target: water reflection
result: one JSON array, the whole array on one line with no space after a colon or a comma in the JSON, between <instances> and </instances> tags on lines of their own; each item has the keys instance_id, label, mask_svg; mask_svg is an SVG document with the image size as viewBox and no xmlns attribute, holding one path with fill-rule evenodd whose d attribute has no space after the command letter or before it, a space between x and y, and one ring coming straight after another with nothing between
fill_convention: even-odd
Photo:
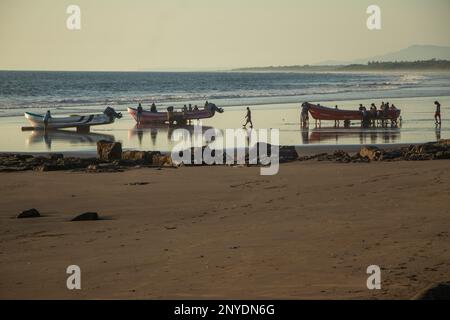
<instances>
[{"instance_id":1,"label":"water reflection","mask_svg":"<svg viewBox=\"0 0 450 320\"><path fill-rule=\"evenodd\" d=\"M307 128L302 128L301 131L302 144L311 144L326 143L331 144L348 143L371 144L381 144L396 143L400 141L400 128L347 128L325 127L321 128L315 128L311 130Z\"/></svg>"},{"instance_id":2,"label":"water reflection","mask_svg":"<svg viewBox=\"0 0 450 320\"><path fill-rule=\"evenodd\" d=\"M132 142L133 140L137 140L140 147L145 147L149 145L156 146L158 137L166 140L166 145L171 145L174 140L174 133L177 129L181 129L185 130L183 132L197 138L195 135L199 135L203 136L206 131L210 129L214 129L213 127L205 126L188 125L184 126L180 126L174 127L163 124L148 124L144 125L137 125L128 131L128 140ZM149 139L150 145L145 141Z\"/></svg>"},{"instance_id":3,"label":"water reflection","mask_svg":"<svg viewBox=\"0 0 450 320\"><path fill-rule=\"evenodd\" d=\"M98 141L102 140L111 141L115 141L115 136L107 134L91 133L79 133L74 131L64 130L55 130L47 131L39 130L35 130L31 132L31 133L26 142L28 146L39 145L44 144L50 151L52 147L52 143L57 142L67 143L71 145L95 146Z\"/></svg>"}]
</instances>

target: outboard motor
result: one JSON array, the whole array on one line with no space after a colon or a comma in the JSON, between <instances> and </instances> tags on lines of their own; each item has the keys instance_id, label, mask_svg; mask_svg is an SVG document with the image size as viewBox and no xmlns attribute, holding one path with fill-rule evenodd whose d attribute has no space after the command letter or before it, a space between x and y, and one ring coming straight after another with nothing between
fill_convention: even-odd
<instances>
[{"instance_id":1,"label":"outboard motor","mask_svg":"<svg viewBox=\"0 0 450 320\"><path fill-rule=\"evenodd\" d=\"M122 114L121 113L117 113L113 108L108 106L104 111L103 113L108 116L112 120L116 118L118 119L122 118Z\"/></svg>"}]
</instances>

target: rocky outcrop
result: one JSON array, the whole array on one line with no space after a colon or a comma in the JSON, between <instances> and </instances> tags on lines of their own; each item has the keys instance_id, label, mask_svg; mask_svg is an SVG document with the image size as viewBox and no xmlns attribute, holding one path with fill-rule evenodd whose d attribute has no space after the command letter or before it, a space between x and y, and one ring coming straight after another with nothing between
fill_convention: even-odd
<instances>
[{"instance_id":1,"label":"rocky outcrop","mask_svg":"<svg viewBox=\"0 0 450 320\"><path fill-rule=\"evenodd\" d=\"M41 217L41 216L38 210L34 208L27 210L21 212L17 217L17 219L30 218L34 218Z\"/></svg>"},{"instance_id":2,"label":"rocky outcrop","mask_svg":"<svg viewBox=\"0 0 450 320\"><path fill-rule=\"evenodd\" d=\"M450 300L450 282L444 282L440 283L431 285L420 292L415 296L414 295L413 300Z\"/></svg>"},{"instance_id":3,"label":"rocky outcrop","mask_svg":"<svg viewBox=\"0 0 450 320\"><path fill-rule=\"evenodd\" d=\"M365 146L367 147L362 147L360 150L359 155L364 158L365 157L367 158L371 161L376 161L381 160L382 156L383 156L383 152L377 147L369 146Z\"/></svg>"},{"instance_id":4,"label":"rocky outcrop","mask_svg":"<svg viewBox=\"0 0 450 320\"><path fill-rule=\"evenodd\" d=\"M108 161L121 160L122 158L122 146L120 142L112 142L104 140L102 140L97 142L97 155L100 160L104 161Z\"/></svg>"},{"instance_id":5,"label":"rocky outcrop","mask_svg":"<svg viewBox=\"0 0 450 320\"><path fill-rule=\"evenodd\" d=\"M99 217L97 213L95 212L87 212L82 214L81 214L72 219L71 221L92 221L99 220Z\"/></svg>"}]
</instances>

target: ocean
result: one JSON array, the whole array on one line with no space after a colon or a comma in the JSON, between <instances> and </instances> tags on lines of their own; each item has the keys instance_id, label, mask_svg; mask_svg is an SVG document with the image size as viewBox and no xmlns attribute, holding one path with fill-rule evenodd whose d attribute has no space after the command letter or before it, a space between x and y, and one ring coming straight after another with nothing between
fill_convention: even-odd
<instances>
[{"instance_id":1,"label":"ocean","mask_svg":"<svg viewBox=\"0 0 450 320\"><path fill-rule=\"evenodd\" d=\"M258 105L322 101L351 100L373 98L390 98L436 96L450 96L450 75L438 73L430 74L404 73L255 73L229 72L34 72L0 71L0 116L22 115L24 111L40 112L51 109L54 114L70 112L89 112L102 110L107 105L111 105L122 111L129 105L135 105L139 102L146 104L154 102L161 106L173 105L178 108L187 103L203 105L205 100L212 101L222 107L246 105Z\"/></svg>"},{"instance_id":2,"label":"ocean","mask_svg":"<svg viewBox=\"0 0 450 320\"><path fill-rule=\"evenodd\" d=\"M126 108L141 102L146 110L153 101L162 110L171 105L180 108L185 104L203 105L206 99L225 109L224 113L202 121L204 129L213 128L221 130L243 127L246 106L251 106L255 128L276 128L280 130L280 145L342 145L419 143L450 138L450 75L442 73L255 73L229 72L146 72L135 73L123 72L24 72L0 71L0 152L95 152L97 140L121 141L125 149L170 151L174 144L173 135L174 129L163 126L136 128L135 121L126 113ZM309 129L300 130L300 106L303 101L318 102L326 106L338 105L342 109L357 109L360 102L367 106L373 103L380 105L382 101L389 101L402 110L402 126L398 128L381 128L361 129L356 122L351 129L334 128L332 122L323 122L320 129L311 124ZM124 117L109 125L92 127L89 134L79 134L72 130L60 130L45 134L39 131L21 131L21 127L30 125L23 116L24 111L43 113L48 109L55 115L102 112L107 104L123 113ZM436 127L433 119L435 109L433 102L437 99L442 103L443 126Z\"/></svg>"}]
</instances>

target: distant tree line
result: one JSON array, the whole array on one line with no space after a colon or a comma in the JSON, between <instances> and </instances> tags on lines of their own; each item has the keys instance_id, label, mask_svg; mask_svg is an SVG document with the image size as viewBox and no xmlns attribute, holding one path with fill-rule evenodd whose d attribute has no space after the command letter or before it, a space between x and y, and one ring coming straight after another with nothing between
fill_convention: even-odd
<instances>
[{"instance_id":1,"label":"distant tree line","mask_svg":"<svg viewBox=\"0 0 450 320\"><path fill-rule=\"evenodd\" d=\"M370 61L366 64L356 64L332 66L324 65L326 66L304 65L282 66L259 67L235 69L231 71L263 72L312 72L343 71L395 71L399 70L406 71L450 71L450 60L445 60L432 59L430 60L406 61L380 62L381 61Z\"/></svg>"}]
</instances>

